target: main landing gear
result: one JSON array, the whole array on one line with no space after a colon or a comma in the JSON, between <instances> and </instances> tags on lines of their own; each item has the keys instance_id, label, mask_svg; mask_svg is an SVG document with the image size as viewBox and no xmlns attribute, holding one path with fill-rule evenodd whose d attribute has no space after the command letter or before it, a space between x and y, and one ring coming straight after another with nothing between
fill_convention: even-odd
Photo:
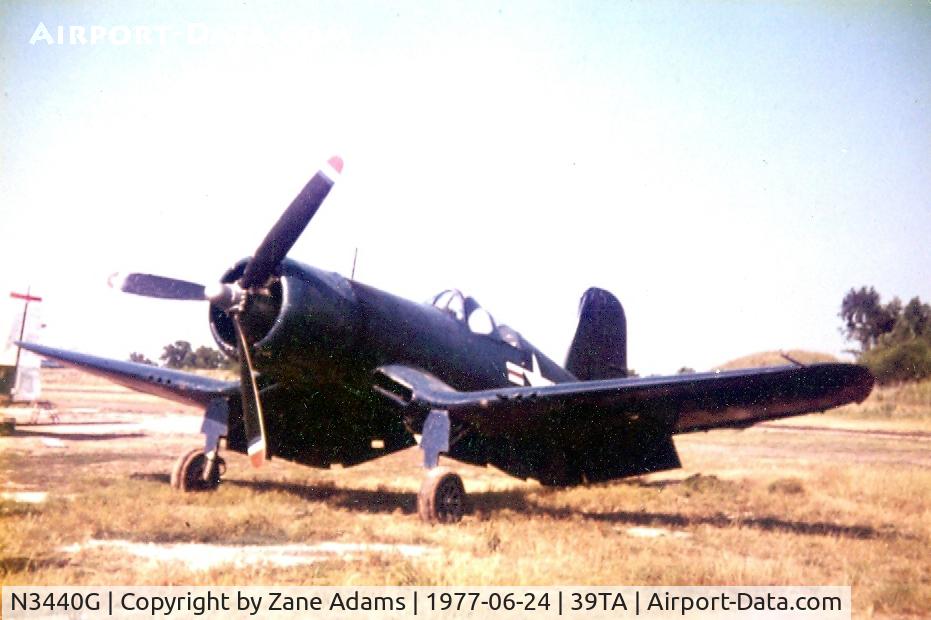
<instances>
[{"instance_id":1,"label":"main landing gear","mask_svg":"<svg viewBox=\"0 0 931 620\"><path fill-rule=\"evenodd\" d=\"M418 495L418 513L421 519L430 523L454 523L461 520L465 512L466 495L461 477L447 468L443 467L433 467L428 473L423 482Z\"/></svg>"},{"instance_id":2,"label":"main landing gear","mask_svg":"<svg viewBox=\"0 0 931 620\"><path fill-rule=\"evenodd\" d=\"M434 410L427 417L423 426L421 444L424 454L424 466L428 471L418 494L418 512L421 519L430 523L454 523L460 521L466 511L466 495L461 477L447 468L437 466L440 452L448 452L450 445L450 421L446 411Z\"/></svg>"},{"instance_id":3,"label":"main landing gear","mask_svg":"<svg viewBox=\"0 0 931 620\"><path fill-rule=\"evenodd\" d=\"M195 448L178 458L172 470L170 479L172 488L185 492L192 492L213 491L218 487L221 477L226 471L225 461L214 453L214 458L210 459L204 452L203 448Z\"/></svg>"},{"instance_id":4,"label":"main landing gear","mask_svg":"<svg viewBox=\"0 0 931 620\"><path fill-rule=\"evenodd\" d=\"M179 457L172 470L170 481L172 488L185 492L213 491L218 487L221 476L226 472L226 462L219 456L220 438L228 434L229 403L223 398L215 398L208 405L202 422L201 431L205 436L205 447L193 449Z\"/></svg>"},{"instance_id":5,"label":"main landing gear","mask_svg":"<svg viewBox=\"0 0 931 620\"><path fill-rule=\"evenodd\" d=\"M424 467L428 470L420 489L417 502L419 516L425 522L446 524L459 522L467 511L466 494L461 477L450 469L438 466L439 454L450 450L450 421L446 411L433 410L424 421L421 444L424 454ZM220 435L226 431L224 410L222 422L213 423L209 408L204 425L206 436L206 447L192 449L177 460L171 472L171 486L175 489L184 492L212 491L218 488L221 477L226 471L225 461L218 455Z\"/></svg>"},{"instance_id":6,"label":"main landing gear","mask_svg":"<svg viewBox=\"0 0 931 620\"><path fill-rule=\"evenodd\" d=\"M428 472L424 479L418 494L418 513L423 522L449 524L459 522L466 512L466 494L461 477L447 467L433 467ZM200 492L216 490L226 469L226 462L219 455L210 460L201 448L195 448L180 456L176 461L172 470L170 480L172 488L184 492Z\"/></svg>"}]
</instances>

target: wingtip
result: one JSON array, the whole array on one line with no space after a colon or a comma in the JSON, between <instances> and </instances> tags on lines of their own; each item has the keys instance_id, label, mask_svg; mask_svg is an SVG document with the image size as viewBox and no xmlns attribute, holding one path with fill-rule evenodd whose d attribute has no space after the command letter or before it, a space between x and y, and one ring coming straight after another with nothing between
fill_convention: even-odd
<instances>
[{"instance_id":1,"label":"wingtip","mask_svg":"<svg viewBox=\"0 0 931 620\"><path fill-rule=\"evenodd\" d=\"M876 383L875 377L871 371L864 366L859 365L855 367L858 369L858 376L856 380L856 388L858 391L856 398L856 403L862 403L871 393Z\"/></svg>"}]
</instances>

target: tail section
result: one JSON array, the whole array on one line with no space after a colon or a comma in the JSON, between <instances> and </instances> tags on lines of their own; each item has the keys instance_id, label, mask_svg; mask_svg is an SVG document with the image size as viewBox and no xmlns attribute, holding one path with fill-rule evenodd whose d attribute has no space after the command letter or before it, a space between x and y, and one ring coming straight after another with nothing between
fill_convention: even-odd
<instances>
[{"instance_id":1,"label":"tail section","mask_svg":"<svg viewBox=\"0 0 931 620\"><path fill-rule=\"evenodd\" d=\"M565 368L577 378L581 380L593 380L623 377L627 376L626 344L626 319L622 305L616 297L608 291L597 288L590 288L583 294L580 304L578 327L568 353Z\"/></svg>"}]
</instances>

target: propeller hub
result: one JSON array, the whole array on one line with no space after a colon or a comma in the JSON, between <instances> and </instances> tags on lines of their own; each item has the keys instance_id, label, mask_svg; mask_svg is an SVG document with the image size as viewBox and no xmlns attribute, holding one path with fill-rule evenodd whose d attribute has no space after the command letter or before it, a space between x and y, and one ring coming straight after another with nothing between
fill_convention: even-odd
<instances>
[{"instance_id":1,"label":"propeller hub","mask_svg":"<svg viewBox=\"0 0 931 620\"><path fill-rule=\"evenodd\" d=\"M235 283L233 284L219 282L217 283L205 286L204 294L206 299L219 308L226 312L238 307L241 307L245 299L245 291Z\"/></svg>"}]
</instances>

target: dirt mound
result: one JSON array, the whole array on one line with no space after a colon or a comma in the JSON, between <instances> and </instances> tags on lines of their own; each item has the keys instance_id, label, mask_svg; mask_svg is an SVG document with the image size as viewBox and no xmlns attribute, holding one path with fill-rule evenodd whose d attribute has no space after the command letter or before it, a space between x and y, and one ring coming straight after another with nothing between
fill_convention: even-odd
<instances>
[{"instance_id":1,"label":"dirt mound","mask_svg":"<svg viewBox=\"0 0 931 620\"><path fill-rule=\"evenodd\" d=\"M715 367L716 370L729 370L745 368L787 365L792 363L778 351L769 351L747 355L730 361ZM785 352L791 358L805 364L840 361L834 356L827 353L798 350L793 349Z\"/></svg>"}]
</instances>

